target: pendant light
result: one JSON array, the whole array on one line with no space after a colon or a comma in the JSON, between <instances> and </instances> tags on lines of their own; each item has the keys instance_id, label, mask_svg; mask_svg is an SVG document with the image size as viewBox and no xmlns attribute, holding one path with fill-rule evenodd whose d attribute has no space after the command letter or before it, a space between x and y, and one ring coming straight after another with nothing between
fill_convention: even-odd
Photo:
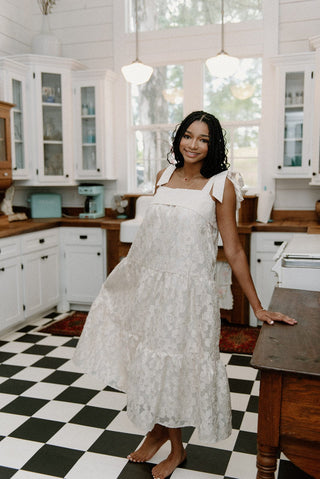
<instances>
[{"instance_id":1,"label":"pendant light","mask_svg":"<svg viewBox=\"0 0 320 479\"><path fill-rule=\"evenodd\" d=\"M228 55L224 50L224 0L221 0L221 51L215 57L211 57L206 60L206 64L210 73L214 76L220 78L225 78L231 76L235 73L238 68L239 64L239 59L235 57Z\"/></svg>"},{"instance_id":2,"label":"pendant light","mask_svg":"<svg viewBox=\"0 0 320 479\"><path fill-rule=\"evenodd\" d=\"M123 75L127 82L138 85L145 83L149 80L153 72L153 67L144 64L139 60L138 49L138 30L139 32L138 23L138 9L137 0L135 0L135 23L136 45L136 58L131 64L123 66L121 69Z\"/></svg>"}]
</instances>

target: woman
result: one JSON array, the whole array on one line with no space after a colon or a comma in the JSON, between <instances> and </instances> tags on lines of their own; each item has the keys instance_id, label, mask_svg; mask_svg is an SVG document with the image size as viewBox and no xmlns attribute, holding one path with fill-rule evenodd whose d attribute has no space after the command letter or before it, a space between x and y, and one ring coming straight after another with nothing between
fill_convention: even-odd
<instances>
[{"instance_id":1,"label":"woman","mask_svg":"<svg viewBox=\"0 0 320 479\"><path fill-rule=\"evenodd\" d=\"M172 443L169 457L152 469L153 478L165 479L187 458L181 439L181 427L196 426L202 442L218 442L231 434L230 396L225 368L219 358L220 317L216 286L216 263L219 231L222 238L226 257L258 319L272 325L275 320L294 325L297 321L282 314L264 310L255 291L245 254L238 238L235 213L242 199L240 188L233 174L229 174L223 133L219 121L212 115L198 110L185 118L174 135L172 152L175 162L157 175L156 192L128 255L115 269L106 281L92 307L76 351L77 362L88 372L98 375L110 385L127 393L127 413L133 423L150 431L141 447L127 456L132 462L148 461L168 439Z\"/></svg>"}]
</instances>

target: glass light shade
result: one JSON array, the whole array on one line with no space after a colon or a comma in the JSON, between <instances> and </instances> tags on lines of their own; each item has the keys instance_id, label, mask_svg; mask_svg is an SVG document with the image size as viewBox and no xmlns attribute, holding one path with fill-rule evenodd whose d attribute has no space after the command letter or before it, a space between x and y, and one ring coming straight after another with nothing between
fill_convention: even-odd
<instances>
[{"instance_id":1,"label":"glass light shade","mask_svg":"<svg viewBox=\"0 0 320 479\"><path fill-rule=\"evenodd\" d=\"M240 100L245 100L253 96L253 95L255 91L255 85L249 84L250 83L246 83L244 84L237 85L233 85L229 88L231 88L232 95L236 98Z\"/></svg>"},{"instance_id":2,"label":"glass light shade","mask_svg":"<svg viewBox=\"0 0 320 479\"><path fill-rule=\"evenodd\" d=\"M206 64L209 71L213 76L220 78L226 78L231 76L237 71L239 64L239 59L235 57L229 55L224 52L220 52L217 56L211 57L206 60Z\"/></svg>"},{"instance_id":3,"label":"glass light shade","mask_svg":"<svg viewBox=\"0 0 320 479\"><path fill-rule=\"evenodd\" d=\"M128 65L122 67L121 70L123 75L127 82L138 85L145 83L149 80L153 72L153 68L144 64L138 60L135 61Z\"/></svg>"}]
</instances>

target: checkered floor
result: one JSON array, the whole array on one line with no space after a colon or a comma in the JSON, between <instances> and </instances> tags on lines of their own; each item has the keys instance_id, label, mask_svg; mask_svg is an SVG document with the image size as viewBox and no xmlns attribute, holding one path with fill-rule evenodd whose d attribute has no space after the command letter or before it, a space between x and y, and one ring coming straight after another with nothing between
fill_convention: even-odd
<instances>
[{"instance_id":1,"label":"checkered floor","mask_svg":"<svg viewBox=\"0 0 320 479\"><path fill-rule=\"evenodd\" d=\"M126 456L142 442L144 433L133 426L126 417L126 395L110 388L93 378L82 374L71 362L77 339L39 333L41 327L60 317L52 313L16 331L0 337L0 479L51 479L55 478L80 479L152 479L151 470L154 464L165 458L168 453L169 443L164 445L150 463L134 464L127 461ZM188 456L186 462L171 475L171 479L256 479L256 439L259 381L257 371L249 366L250 355L222 354L222 358L226 366L230 383L233 414L233 429L231 437L221 443L204 446L198 440L196 431L190 427L182 432ZM305 479L310 478L281 456L276 475L277 479Z\"/></svg>"}]
</instances>

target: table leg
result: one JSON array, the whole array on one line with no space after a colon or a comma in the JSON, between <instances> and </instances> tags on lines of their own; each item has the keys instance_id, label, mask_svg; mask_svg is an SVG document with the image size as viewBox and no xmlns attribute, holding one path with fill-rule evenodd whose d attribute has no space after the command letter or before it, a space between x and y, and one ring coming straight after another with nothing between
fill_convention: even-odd
<instances>
[{"instance_id":1,"label":"table leg","mask_svg":"<svg viewBox=\"0 0 320 479\"><path fill-rule=\"evenodd\" d=\"M258 444L257 465L257 479L274 479L274 473L276 469L277 465L277 456L278 448L270 446Z\"/></svg>"}]
</instances>

